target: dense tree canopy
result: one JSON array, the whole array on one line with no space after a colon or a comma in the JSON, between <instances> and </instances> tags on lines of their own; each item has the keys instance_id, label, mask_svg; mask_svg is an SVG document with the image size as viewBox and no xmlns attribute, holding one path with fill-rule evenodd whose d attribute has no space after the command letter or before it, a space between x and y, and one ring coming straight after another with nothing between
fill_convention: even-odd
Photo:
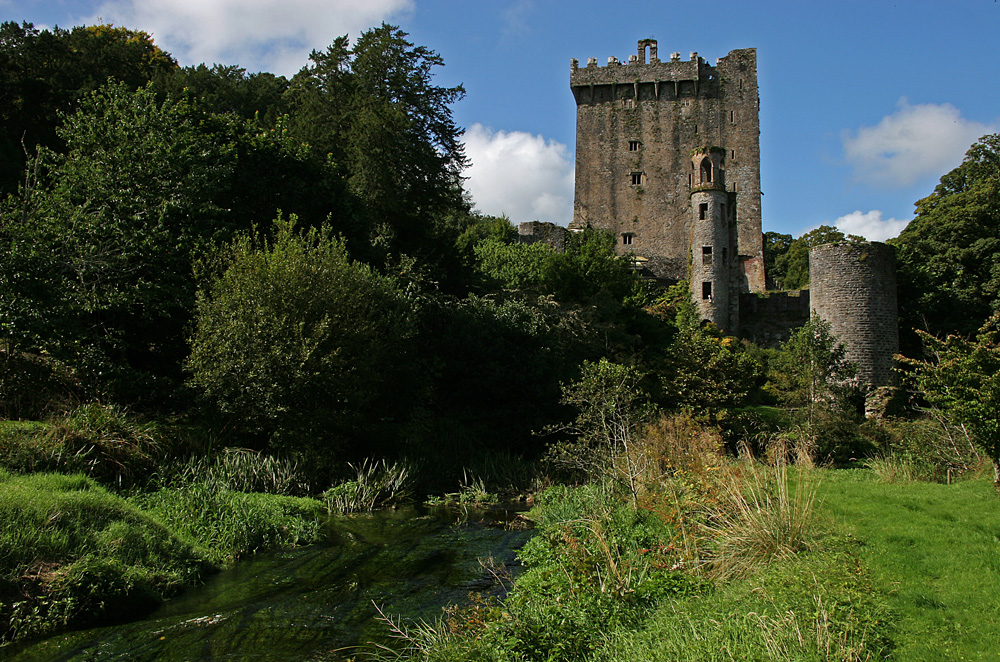
<instances>
[{"instance_id":1,"label":"dense tree canopy","mask_svg":"<svg viewBox=\"0 0 1000 662\"><path fill-rule=\"evenodd\" d=\"M291 118L289 125L292 134L328 156L348 183L369 237L389 251L419 254L424 260L439 261L443 250L452 246L454 238L444 220L452 211L465 206L460 187L460 172L466 164L460 129L453 120L451 105L464 96L464 88L433 85L432 70L444 64L442 58L432 50L408 42L406 33L393 26L384 24L363 33L351 49L346 37L337 38L324 52L313 51L310 64L293 77L286 95Z\"/></svg>"},{"instance_id":2,"label":"dense tree canopy","mask_svg":"<svg viewBox=\"0 0 1000 662\"><path fill-rule=\"evenodd\" d=\"M32 153L38 144L60 151L63 144L56 131L61 115L74 112L80 100L112 79L134 89L168 76L178 67L176 61L154 44L150 35L144 32L110 25L82 26L67 30L58 28L39 30L31 24L7 21L0 25L0 195L14 193L22 182L26 153Z\"/></svg>"},{"instance_id":3,"label":"dense tree canopy","mask_svg":"<svg viewBox=\"0 0 1000 662\"><path fill-rule=\"evenodd\" d=\"M1000 148L1000 133L983 137L969 149L962 164L944 176L932 194L916 203L916 216L892 243L898 248L900 313L903 329L920 328L933 334L952 333L973 334L1000 306ZM909 352L916 349L911 338L906 348Z\"/></svg>"},{"instance_id":4,"label":"dense tree canopy","mask_svg":"<svg viewBox=\"0 0 1000 662\"><path fill-rule=\"evenodd\" d=\"M27 348L45 351L75 367L91 394L153 393L152 381L178 379L180 360L186 352L183 330L191 316L196 286L190 265L197 255L257 222L267 221L283 205L317 223L332 211L336 196L322 166L279 131L257 130L230 116L208 114L184 100L159 101L149 85L133 91L123 83L113 83L83 98L57 133L66 146L62 154L43 149L33 163L24 189L0 208L0 236L8 249L1 253L0 302L4 308L4 336Z\"/></svg>"},{"instance_id":5,"label":"dense tree canopy","mask_svg":"<svg viewBox=\"0 0 1000 662\"><path fill-rule=\"evenodd\" d=\"M230 263L222 276L200 294L196 324L189 363L193 382L218 409L247 432L263 435L275 447L328 460L345 451L346 441L378 428L376 422L400 408L383 406L383 398L399 399L400 373L407 366L403 342L409 332L407 305L393 281L348 258L343 241L334 237L329 226L300 232L294 228L294 219L277 221L273 239L240 237L229 247Z\"/></svg>"}]
</instances>

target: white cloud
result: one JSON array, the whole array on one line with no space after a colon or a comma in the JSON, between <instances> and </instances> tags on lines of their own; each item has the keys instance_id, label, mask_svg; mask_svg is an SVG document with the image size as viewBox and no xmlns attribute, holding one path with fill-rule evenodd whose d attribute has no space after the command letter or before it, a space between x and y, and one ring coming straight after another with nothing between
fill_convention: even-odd
<instances>
[{"instance_id":1,"label":"white cloud","mask_svg":"<svg viewBox=\"0 0 1000 662\"><path fill-rule=\"evenodd\" d=\"M338 36L349 34L353 37L395 15L413 10L416 0L282 0L136 0L109 0L100 5L90 22L96 22L98 18L152 33L157 44L174 55L182 64L217 63L240 65L251 71L268 71L289 76L306 64L310 50L322 50Z\"/></svg>"},{"instance_id":2,"label":"white cloud","mask_svg":"<svg viewBox=\"0 0 1000 662\"><path fill-rule=\"evenodd\" d=\"M873 210L866 212L856 211L840 217L832 223L845 234L861 235L870 241L883 241L895 237L905 228L909 221L892 218L883 220L881 210Z\"/></svg>"},{"instance_id":3,"label":"white cloud","mask_svg":"<svg viewBox=\"0 0 1000 662\"><path fill-rule=\"evenodd\" d=\"M902 97L895 113L885 116L876 126L859 128L856 132L843 131L842 138L846 160L855 169L855 179L876 186L906 187L928 176L940 176L959 164L968 148L982 135L996 131L995 127L962 118L959 110L951 104L925 104L911 105Z\"/></svg>"},{"instance_id":4,"label":"white cloud","mask_svg":"<svg viewBox=\"0 0 1000 662\"><path fill-rule=\"evenodd\" d=\"M574 178L573 163L566 145L521 131L495 131L477 123L468 129L464 136L466 152L473 164L464 172L467 178L465 185L480 212L492 215L507 214L513 222L538 220L567 225L572 219Z\"/></svg>"}]
</instances>

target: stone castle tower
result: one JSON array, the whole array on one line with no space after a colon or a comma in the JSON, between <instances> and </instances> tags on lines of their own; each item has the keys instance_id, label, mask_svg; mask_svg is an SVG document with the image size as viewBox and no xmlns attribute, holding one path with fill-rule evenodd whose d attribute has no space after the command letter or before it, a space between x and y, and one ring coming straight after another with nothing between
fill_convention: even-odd
<instances>
[{"instance_id":1,"label":"stone castle tower","mask_svg":"<svg viewBox=\"0 0 1000 662\"><path fill-rule=\"evenodd\" d=\"M690 279L693 297L704 317L732 334L738 330L739 293L765 291L761 219L758 96L755 49L734 50L711 66L693 52L687 62L674 52L668 62L658 59L656 40L639 40L637 53L625 64L611 56L606 67L599 67L596 58L590 58L586 69L571 60L571 86L577 105L576 176L574 217L569 229L598 228L612 231L618 238L618 253L634 255L637 264L659 279L669 280Z\"/></svg>"},{"instance_id":2,"label":"stone castle tower","mask_svg":"<svg viewBox=\"0 0 1000 662\"><path fill-rule=\"evenodd\" d=\"M818 246L811 249L809 256L810 284L810 307L816 315L830 323L830 330L845 346L847 359L857 365L857 382L869 391L895 384L894 355L899 352L898 339L896 261L893 247L879 242L845 242Z\"/></svg>"}]
</instances>

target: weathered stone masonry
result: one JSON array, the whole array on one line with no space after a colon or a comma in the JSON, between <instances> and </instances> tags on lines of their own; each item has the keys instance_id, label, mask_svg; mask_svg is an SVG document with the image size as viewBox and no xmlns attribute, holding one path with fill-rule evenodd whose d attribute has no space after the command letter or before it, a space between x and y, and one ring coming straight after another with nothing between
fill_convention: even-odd
<instances>
[{"instance_id":1,"label":"weathered stone masonry","mask_svg":"<svg viewBox=\"0 0 1000 662\"><path fill-rule=\"evenodd\" d=\"M733 333L738 325L738 292L760 292L765 289L761 229L758 97L755 49L734 50L711 66L694 52L686 62L675 52L667 62L659 60L655 40L642 40L626 65L611 57L604 68L593 57L585 68L571 61L571 86L577 105L576 188L572 229L592 227L610 230L617 235L619 253L632 255L654 276L667 280L692 279L692 291L705 316ZM699 166L708 157L715 178L707 183ZM693 265L709 267L710 278L696 281ZM710 219L700 215L701 204L708 204ZM699 227L699 221L708 221L712 227Z\"/></svg>"},{"instance_id":2,"label":"weathered stone masonry","mask_svg":"<svg viewBox=\"0 0 1000 662\"><path fill-rule=\"evenodd\" d=\"M810 252L810 305L815 314L830 323L831 330L845 346L848 360L857 364L859 382L871 389L894 384L893 357L898 351L898 327L895 253L893 247L877 242L846 242L815 247Z\"/></svg>"}]
</instances>

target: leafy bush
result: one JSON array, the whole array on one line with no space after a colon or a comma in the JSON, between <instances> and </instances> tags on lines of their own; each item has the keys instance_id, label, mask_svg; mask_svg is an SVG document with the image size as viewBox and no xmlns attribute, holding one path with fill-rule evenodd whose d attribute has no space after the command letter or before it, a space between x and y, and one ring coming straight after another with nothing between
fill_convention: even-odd
<instances>
[{"instance_id":1,"label":"leafy bush","mask_svg":"<svg viewBox=\"0 0 1000 662\"><path fill-rule=\"evenodd\" d=\"M679 554L669 544L675 532L670 525L651 513L636 509L608 484L592 484L578 488L552 487L545 491L530 516L536 520L538 533L524 547L519 555L527 570L519 577L504 606L505 614L497 626L511 659L536 659L569 660L583 659L599 643L608 627L635 622L650 605L695 589L697 581L679 570Z\"/></svg>"},{"instance_id":2,"label":"leafy bush","mask_svg":"<svg viewBox=\"0 0 1000 662\"><path fill-rule=\"evenodd\" d=\"M320 472L333 466L349 440L370 433L375 423L403 413L386 409L385 402L406 403L405 393L399 388L404 338L408 334L407 307L393 281L348 258L344 242L334 237L329 226L300 233L294 230L295 219L276 220L274 240L240 238L230 246L231 265L208 289L200 292L197 309L197 326L188 363L194 387L244 431L270 437L273 451L310 456L310 465Z\"/></svg>"}]
</instances>

